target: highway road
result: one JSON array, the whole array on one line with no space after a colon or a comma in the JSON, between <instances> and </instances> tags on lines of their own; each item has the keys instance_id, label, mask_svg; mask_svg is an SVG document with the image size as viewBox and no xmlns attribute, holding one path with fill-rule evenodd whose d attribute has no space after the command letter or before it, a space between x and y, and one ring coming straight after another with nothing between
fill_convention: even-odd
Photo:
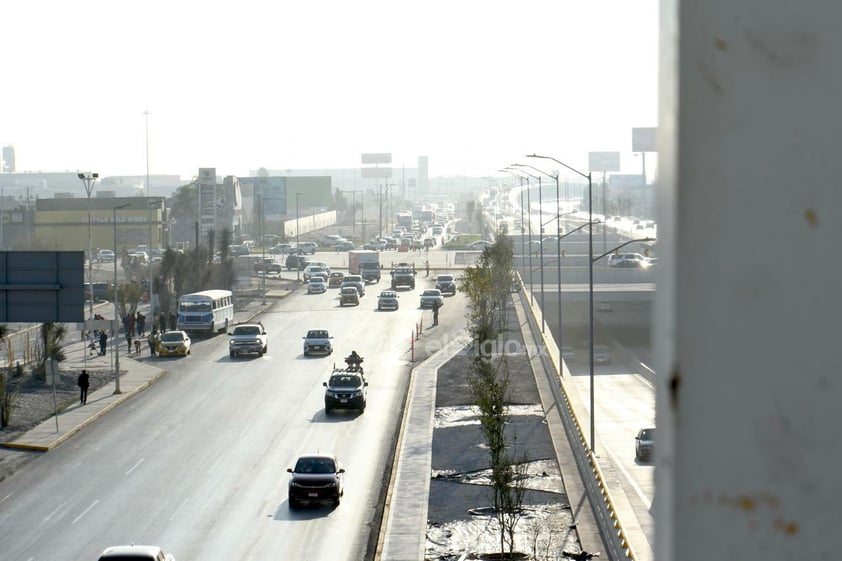
<instances>
[{"instance_id":1,"label":"highway road","mask_svg":"<svg viewBox=\"0 0 842 561\"><path fill-rule=\"evenodd\" d=\"M429 281L420 278L415 291L402 292L401 309L395 312L376 312L376 294L387 284L370 285L359 307L338 308L336 289L322 295L292 294L261 317L270 334L269 353L261 358L229 359L225 335L195 341L191 357L159 360L170 373L125 406L121 406L54 451L28 464L26 471L0 484L0 548L4 559L18 561L75 561L95 558L108 545L135 543L158 544L182 560L321 559L356 561L364 558L382 491L408 379L409 337L419 318L418 295ZM347 468L345 498L340 506L288 510L286 469L300 453L336 452ZM324 416L322 385L334 364L354 348L364 356L369 382L368 408L363 415L348 411ZM302 337L309 328L327 328L334 337L335 354L325 357L302 357ZM462 322L458 295L441 311Z\"/></svg>"}]
</instances>

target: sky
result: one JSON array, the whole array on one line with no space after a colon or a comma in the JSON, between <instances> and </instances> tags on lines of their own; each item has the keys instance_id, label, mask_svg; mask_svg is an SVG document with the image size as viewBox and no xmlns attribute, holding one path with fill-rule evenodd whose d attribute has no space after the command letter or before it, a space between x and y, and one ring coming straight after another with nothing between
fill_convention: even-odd
<instances>
[{"instance_id":1,"label":"sky","mask_svg":"<svg viewBox=\"0 0 842 561\"><path fill-rule=\"evenodd\" d=\"M427 0L219 1L7 0L0 21L3 79L0 91L0 144L15 146L17 171L96 171L103 175L142 175L148 172L192 178L200 167L215 167L218 175L246 176L255 169L323 169L360 167L362 153L392 153L392 167L416 167L418 155L429 157L429 175L500 176L497 170L515 162L530 163L525 154L546 154L586 172L589 151L620 151L623 173L641 173L641 159L631 152L632 127L657 127L658 0L506 0Z\"/></svg>"}]
</instances>

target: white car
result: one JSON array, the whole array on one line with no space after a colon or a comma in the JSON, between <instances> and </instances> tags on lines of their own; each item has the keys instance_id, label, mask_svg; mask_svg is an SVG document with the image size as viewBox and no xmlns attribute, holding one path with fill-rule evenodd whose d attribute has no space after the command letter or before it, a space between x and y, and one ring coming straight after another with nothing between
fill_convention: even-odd
<instances>
[{"instance_id":1,"label":"white car","mask_svg":"<svg viewBox=\"0 0 842 561\"><path fill-rule=\"evenodd\" d=\"M115 259L115 255L114 251L107 249L99 250L96 258L99 262L104 263L113 263Z\"/></svg>"},{"instance_id":2,"label":"white car","mask_svg":"<svg viewBox=\"0 0 842 561\"><path fill-rule=\"evenodd\" d=\"M303 278L304 282L310 281L312 277L316 276L320 276L326 281L330 273L328 269L319 265L315 265L311 263L304 269L303 274Z\"/></svg>"},{"instance_id":3,"label":"white car","mask_svg":"<svg viewBox=\"0 0 842 561\"><path fill-rule=\"evenodd\" d=\"M610 267L627 268L646 268L651 265L650 261L644 256L638 253L618 253L616 254L612 254L609 258L608 264Z\"/></svg>"},{"instance_id":4,"label":"white car","mask_svg":"<svg viewBox=\"0 0 842 561\"><path fill-rule=\"evenodd\" d=\"M174 556L161 550L158 546L139 545L131 544L133 545L113 546L109 547L104 550L99 557L99 561L124 561L128 559L136 561L175 561Z\"/></svg>"},{"instance_id":5,"label":"white car","mask_svg":"<svg viewBox=\"0 0 842 561\"><path fill-rule=\"evenodd\" d=\"M307 293L310 294L325 293L327 290L327 284L324 278L320 275L312 276L307 284Z\"/></svg>"},{"instance_id":6,"label":"white car","mask_svg":"<svg viewBox=\"0 0 842 561\"><path fill-rule=\"evenodd\" d=\"M441 308L444 304L444 299L440 290L436 289L428 289L424 290L420 297L420 308L433 308L434 304L436 301Z\"/></svg>"},{"instance_id":7,"label":"white car","mask_svg":"<svg viewBox=\"0 0 842 561\"><path fill-rule=\"evenodd\" d=\"M305 357L313 353L332 354L333 349L332 348L331 337L326 329L315 329L313 330L309 330L303 338L304 339L303 348L303 353Z\"/></svg>"},{"instance_id":8,"label":"white car","mask_svg":"<svg viewBox=\"0 0 842 561\"><path fill-rule=\"evenodd\" d=\"M382 291L378 297L378 310L387 310L385 309L398 310L399 308L398 295L396 291L390 290L385 290L387 291Z\"/></svg>"}]
</instances>

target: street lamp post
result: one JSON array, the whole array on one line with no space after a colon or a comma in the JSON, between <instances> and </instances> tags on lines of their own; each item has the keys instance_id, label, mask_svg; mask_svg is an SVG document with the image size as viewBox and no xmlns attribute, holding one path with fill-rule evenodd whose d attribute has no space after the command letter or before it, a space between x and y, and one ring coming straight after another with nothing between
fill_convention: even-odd
<instances>
[{"instance_id":1,"label":"street lamp post","mask_svg":"<svg viewBox=\"0 0 842 561\"><path fill-rule=\"evenodd\" d=\"M119 367L119 351L118 338L119 326L118 287L117 248L118 250L117 235L117 210L130 206L130 204L124 204L113 208L113 235L114 239L113 246L114 255L113 266L113 295L112 295L114 310L114 328L112 332L112 346L115 363L115 380L116 384L114 393L118 394L122 393L120 388Z\"/></svg>"},{"instance_id":2,"label":"street lamp post","mask_svg":"<svg viewBox=\"0 0 842 561\"><path fill-rule=\"evenodd\" d=\"M89 308L89 319L93 319L93 291L92 258L92 231L91 208L91 197L95 183L98 178L98 173L85 172L83 173L78 173L78 177L83 183L87 195L88 225L88 258Z\"/></svg>"},{"instance_id":3,"label":"street lamp post","mask_svg":"<svg viewBox=\"0 0 842 561\"><path fill-rule=\"evenodd\" d=\"M558 339L559 353L561 353L562 341L562 304L561 300L562 290L562 282L561 277L562 273L561 250L561 223L560 218L562 215L560 209L560 189L559 174L553 175L528 164L523 164L522 167L528 167L555 180L556 186L556 192L557 210L555 219L557 227L557 235L556 239L557 253L557 267L558 315ZM552 219L540 224L542 233L544 225L552 222Z\"/></svg>"},{"instance_id":4,"label":"street lamp post","mask_svg":"<svg viewBox=\"0 0 842 561\"><path fill-rule=\"evenodd\" d=\"M552 157L532 154L526 157L549 159L588 180L588 210L589 216L588 220L589 228L589 255L588 259L589 277L589 371L590 393L590 452L595 453L595 407L594 391L595 387L594 364L594 318L593 295L593 239L592 186L592 175L590 171L586 174Z\"/></svg>"},{"instance_id":5,"label":"street lamp post","mask_svg":"<svg viewBox=\"0 0 842 561\"><path fill-rule=\"evenodd\" d=\"M519 168L526 167L533 167L523 164L512 164L513 167L517 167L519 171L539 181L539 228L541 236L540 251L540 273L541 295L541 305L542 333L544 333L546 328L545 311L544 267L543 231L543 217L542 194L542 180L540 175L536 176Z\"/></svg>"},{"instance_id":6,"label":"street lamp post","mask_svg":"<svg viewBox=\"0 0 842 561\"><path fill-rule=\"evenodd\" d=\"M296 251L300 252L300 227L299 220L300 220L299 213L299 198L302 193L298 192L295 194L296 200ZM297 259L296 264L296 279L300 281L300 264ZM300 259L300 253L299 254L299 261Z\"/></svg>"},{"instance_id":7,"label":"street lamp post","mask_svg":"<svg viewBox=\"0 0 842 561\"><path fill-rule=\"evenodd\" d=\"M519 170L513 170L509 168L504 168L498 171L508 173L519 180L520 190L521 223L521 229L520 233L522 250L521 259L525 259L526 252L524 248L524 194L523 183L524 177L515 172ZM532 277L531 262L531 219L530 217L529 231L530 235L529 242L529 258L530 266L529 270L530 278L530 295L532 291L531 281Z\"/></svg>"}]
</instances>

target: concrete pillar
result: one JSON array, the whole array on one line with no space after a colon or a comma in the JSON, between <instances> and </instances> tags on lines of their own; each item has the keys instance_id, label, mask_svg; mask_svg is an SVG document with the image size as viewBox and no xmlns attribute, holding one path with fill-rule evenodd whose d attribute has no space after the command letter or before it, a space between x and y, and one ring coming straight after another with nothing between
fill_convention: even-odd
<instances>
[{"instance_id":1,"label":"concrete pillar","mask_svg":"<svg viewBox=\"0 0 842 561\"><path fill-rule=\"evenodd\" d=\"M668 561L831 559L838 557L840 479L842 386L839 354L842 310L838 294L842 281L842 141L842 33L842 2L747 0L663 1L659 133L659 269L655 309L658 440L655 507L657 560Z\"/></svg>"}]
</instances>

